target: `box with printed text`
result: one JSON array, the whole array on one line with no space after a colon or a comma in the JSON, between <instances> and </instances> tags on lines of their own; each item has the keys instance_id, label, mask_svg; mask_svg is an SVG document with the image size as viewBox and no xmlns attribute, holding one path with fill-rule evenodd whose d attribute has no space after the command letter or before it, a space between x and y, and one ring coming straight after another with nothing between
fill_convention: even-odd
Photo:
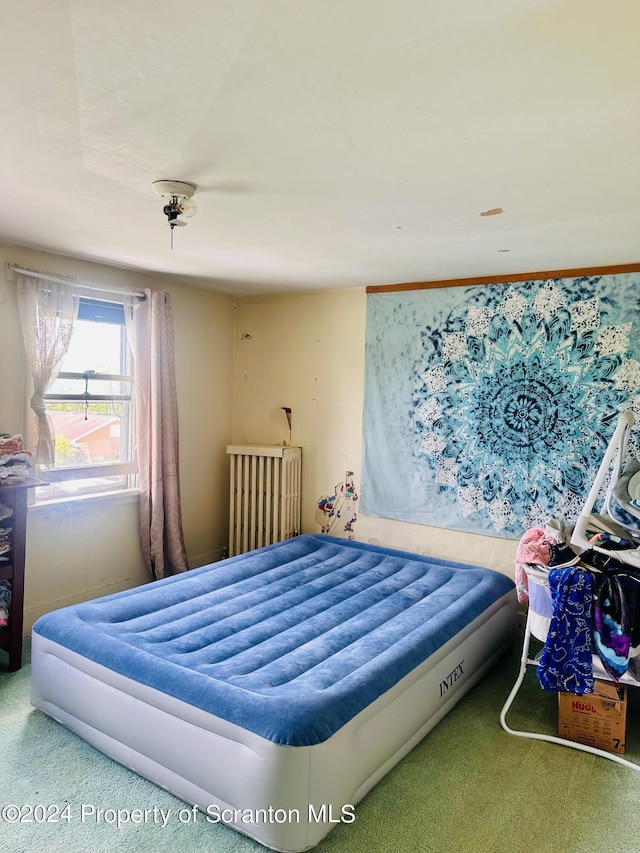
<instances>
[{"instance_id":1,"label":"box with printed text","mask_svg":"<svg viewBox=\"0 0 640 853\"><path fill-rule=\"evenodd\" d=\"M558 732L561 737L612 752L625 753L626 712L627 708L627 686L596 679L594 692L580 696L570 693L558 692L559 715L558 720Z\"/></svg>"}]
</instances>

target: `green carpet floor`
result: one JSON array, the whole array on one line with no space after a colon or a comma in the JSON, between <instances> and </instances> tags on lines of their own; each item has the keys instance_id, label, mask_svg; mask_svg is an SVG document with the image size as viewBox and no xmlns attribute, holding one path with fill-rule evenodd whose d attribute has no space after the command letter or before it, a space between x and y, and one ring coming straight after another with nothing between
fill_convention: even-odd
<instances>
[{"instance_id":1,"label":"green carpet floor","mask_svg":"<svg viewBox=\"0 0 640 853\"><path fill-rule=\"evenodd\" d=\"M499 725L499 711L516 677L519 647L466 696L447 717L355 807L355 822L337 826L315 850L320 853L509 853L520 851L548 853L640 853L640 773L603 759L560 746L509 736ZM264 853L265 848L225 826L209 824L202 814L186 822L181 801L118 765L29 705L29 662L18 673L6 674L4 657L0 661L0 853L156 853L167 850L183 853ZM511 725L555 733L556 697L541 692L532 669L509 717ZM61 814L67 805L70 819L52 823L2 821L3 805L57 806ZM115 826L86 811L122 809L129 813L155 807L169 813L167 823ZM627 757L640 760L639 691L630 690Z\"/></svg>"}]
</instances>

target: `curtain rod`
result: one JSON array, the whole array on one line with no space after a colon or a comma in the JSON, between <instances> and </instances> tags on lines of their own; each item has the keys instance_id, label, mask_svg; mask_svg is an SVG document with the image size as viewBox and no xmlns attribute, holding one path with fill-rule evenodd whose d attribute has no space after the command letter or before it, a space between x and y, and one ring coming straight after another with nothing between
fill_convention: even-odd
<instances>
[{"instance_id":1,"label":"curtain rod","mask_svg":"<svg viewBox=\"0 0 640 853\"><path fill-rule=\"evenodd\" d=\"M7 268L15 273L22 274L41 279L75 286L81 289L96 291L104 293L123 295L132 295L142 300L146 300L146 295L141 291L134 288L129 289L121 287L110 286L105 286L90 282L80 281L73 279L68 279L21 268L8 262Z\"/></svg>"}]
</instances>

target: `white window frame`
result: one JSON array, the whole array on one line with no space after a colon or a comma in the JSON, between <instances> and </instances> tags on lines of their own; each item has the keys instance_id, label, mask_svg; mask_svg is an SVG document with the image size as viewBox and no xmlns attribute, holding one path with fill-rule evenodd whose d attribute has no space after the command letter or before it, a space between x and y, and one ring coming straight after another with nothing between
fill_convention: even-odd
<instances>
[{"instance_id":1,"label":"white window frame","mask_svg":"<svg viewBox=\"0 0 640 853\"><path fill-rule=\"evenodd\" d=\"M131 461L71 466L53 468L42 465L36 466L36 473L39 479L48 484L77 481L79 487L68 495L59 490L50 491L46 485L35 490L35 504L42 504L112 495L116 492L137 490L137 464L135 457L133 395L133 361L127 338L126 329L123 322L121 338L121 365L131 372L120 374L101 374L88 370L82 373L61 371L56 378L80 380L85 384L85 393L69 394L48 393L44 395L45 402L90 402L130 401L130 414L126 417L127 424L125 446ZM90 383L97 381L130 382L130 393L109 395L90 393ZM80 298L85 305L95 303L97 308L107 302L119 305L125 304L111 295L106 296L99 292L93 293L82 292ZM124 482L98 486L93 483L82 488L81 481L114 476L124 476ZM101 322L98 318L92 322Z\"/></svg>"}]
</instances>

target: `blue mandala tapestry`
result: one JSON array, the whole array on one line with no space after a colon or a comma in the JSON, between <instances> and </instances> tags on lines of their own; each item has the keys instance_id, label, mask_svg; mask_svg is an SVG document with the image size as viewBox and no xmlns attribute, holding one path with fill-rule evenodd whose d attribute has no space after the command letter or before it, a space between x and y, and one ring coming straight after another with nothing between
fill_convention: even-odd
<instances>
[{"instance_id":1,"label":"blue mandala tapestry","mask_svg":"<svg viewBox=\"0 0 640 853\"><path fill-rule=\"evenodd\" d=\"M575 522L620 414L628 408L640 416L640 273L368 294L367 301L363 466L361 510L371 515L517 539L527 529L555 518ZM632 455L639 455L634 431L628 444Z\"/></svg>"}]
</instances>

